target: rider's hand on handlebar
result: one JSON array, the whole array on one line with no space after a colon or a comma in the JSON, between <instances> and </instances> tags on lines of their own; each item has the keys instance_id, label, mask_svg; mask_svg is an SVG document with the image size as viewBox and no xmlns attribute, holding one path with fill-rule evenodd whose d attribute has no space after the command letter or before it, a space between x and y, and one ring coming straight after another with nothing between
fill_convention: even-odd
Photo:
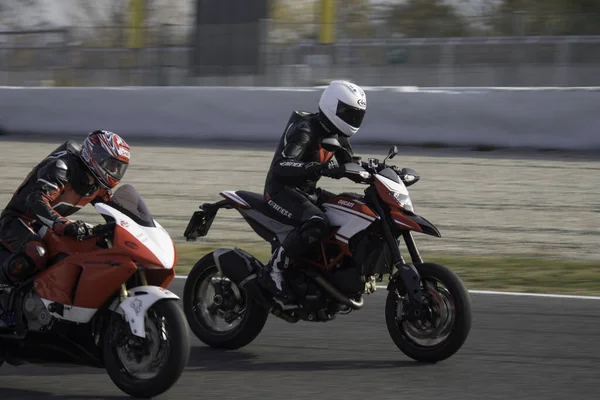
<instances>
[{"instance_id":1,"label":"rider's hand on handlebar","mask_svg":"<svg viewBox=\"0 0 600 400\"><path fill-rule=\"evenodd\" d=\"M82 221L74 221L76 222L71 222L66 225L63 232L63 235L73 237L77 239L77 240L81 240L86 237L92 235L92 228Z\"/></svg>"},{"instance_id":2,"label":"rider's hand on handlebar","mask_svg":"<svg viewBox=\"0 0 600 400\"><path fill-rule=\"evenodd\" d=\"M329 164L325 164L327 165L320 171L321 175L335 179L341 179L345 174L345 168L342 166L338 166L330 167Z\"/></svg>"}]
</instances>

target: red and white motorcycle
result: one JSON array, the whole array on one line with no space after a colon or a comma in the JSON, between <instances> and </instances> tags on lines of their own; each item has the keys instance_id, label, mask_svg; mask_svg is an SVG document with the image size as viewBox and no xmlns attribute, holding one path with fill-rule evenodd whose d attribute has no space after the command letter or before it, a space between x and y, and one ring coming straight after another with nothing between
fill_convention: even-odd
<instances>
[{"instance_id":1,"label":"red and white motorcycle","mask_svg":"<svg viewBox=\"0 0 600 400\"><path fill-rule=\"evenodd\" d=\"M107 223L95 227L92 235L80 241L66 236L58 236L43 226L39 232L48 249L49 266L39 274L3 292L3 313L12 323L0 330L0 366L4 360L10 365L58 363L105 368L113 382L124 392L135 397L154 397L166 391L176 383L185 368L189 355L190 342L185 315L176 302L180 297L165 289L175 276L176 254L174 243L166 231L151 215L145 203L132 185L122 185L114 193L111 202L94 204ZM0 264L9 253L0 248Z\"/></svg>"},{"instance_id":2,"label":"red and white motorcycle","mask_svg":"<svg viewBox=\"0 0 600 400\"><path fill-rule=\"evenodd\" d=\"M384 273L390 274L385 312L388 330L397 347L408 356L418 361L435 362L448 358L460 349L467 337L471 326L471 307L469 295L460 278L445 266L422 261L411 232L441 237L437 227L415 213L407 187L421 179L413 169L386 166L385 162L398 154L395 145L381 165L377 159L369 159L368 163L344 165L345 177L357 183L367 185L363 195L341 194L320 205L325 211L334 230L314 252L295 262L294 267L285 270L284 275L291 289L301 301L301 308L283 311L273 300L269 292L257 282L257 273L264 265L250 254L240 249L219 248L201 258L192 269L186 281L183 300L185 313L191 329L202 342L214 347L235 349L246 345L256 338L271 313L289 322L306 321L329 321L337 314L362 309L363 295L375 292L377 280L381 281ZM184 234L189 241L206 235L219 209L236 209L256 233L273 246L281 242L295 227L272 211L261 194L240 190L220 192L224 200L200 206L201 210L194 212ZM412 262L406 263L399 249L400 236L405 241Z\"/></svg>"}]
</instances>

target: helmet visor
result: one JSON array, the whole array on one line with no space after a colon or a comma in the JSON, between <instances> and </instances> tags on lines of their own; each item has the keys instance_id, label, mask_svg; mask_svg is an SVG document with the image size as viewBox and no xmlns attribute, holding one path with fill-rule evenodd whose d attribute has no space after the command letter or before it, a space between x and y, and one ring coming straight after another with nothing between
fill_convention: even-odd
<instances>
[{"instance_id":1,"label":"helmet visor","mask_svg":"<svg viewBox=\"0 0 600 400\"><path fill-rule=\"evenodd\" d=\"M122 179L126 171L128 164L112 157L107 157L98 164L112 177L115 179L120 180Z\"/></svg>"},{"instance_id":2,"label":"helmet visor","mask_svg":"<svg viewBox=\"0 0 600 400\"><path fill-rule=\"evenodd\" d=\"M366 112L366 111L349 105L339 100L336 111L336 116L351 126L358 129L361 125Z\"/></svg>"}]
</instances>

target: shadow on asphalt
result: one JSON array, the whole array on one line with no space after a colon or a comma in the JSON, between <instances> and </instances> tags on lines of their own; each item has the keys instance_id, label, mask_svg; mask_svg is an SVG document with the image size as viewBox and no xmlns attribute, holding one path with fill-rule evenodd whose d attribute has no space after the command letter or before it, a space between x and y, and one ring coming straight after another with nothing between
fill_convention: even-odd
<instances>
[{"instance_id":1,"label":"shadow on asphalt","mask_svg":"<svg viewBox=\"0 0 600 400\"><path fill-rule=\"evenodd\" d=\"M42 391L22 389L2 388L1 391L1 399L4 400L38 399L54 399L77 400L98 400L102 399L121 400L130 399L132 398L127 396L85 395L76 395L54 394Z\"/></svg>"},{"instance_id":2,"label":"shadow on asphalt","mask_svg":"<svg viewBox=\"0 0 600 400\"><path fill-rule=\"evenodd\" d=\"M192 370L197 369L204 369L212 371L279 371L306 371L367 370L406 367L414 368L429 365L410 360L371 360L364 358L353 360L319 360L264 362L260 362L260 355L246 351L236 350L231 351L215 349L205 346L196 346L191 348L190 358L186 369Z\"/></svg>"}]
</instances>

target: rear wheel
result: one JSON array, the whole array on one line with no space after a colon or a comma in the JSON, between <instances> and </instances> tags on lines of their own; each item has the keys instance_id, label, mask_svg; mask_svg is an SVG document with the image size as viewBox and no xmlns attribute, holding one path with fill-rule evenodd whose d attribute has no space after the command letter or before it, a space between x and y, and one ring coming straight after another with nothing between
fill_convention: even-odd
<instances>
[{"instance_id":1,"label":"rear wheel","mask_svg":"<svg viewBox=\"0 0 600 400\"><path fill-rule=\"evenodd\" d=\"M407 296L395 289L389 290L386 305L386 321L389 332L395 344L403 353L417 361L428 362L435 362L443 360L451 356L461 348L470 332L471 324L471 304L469 294L459 277L453 272L442 265L430 263L415 264L421 278L421 286L425 299L425 311L418 317L406 318L405 311L408 300Z\"/></svg>"},{"instance_id":2,"label":"rear wheel","mask_svg":"<svg viewBox=\"0 0 600 400\"><path fill-rule=\"evenodd\" d=\"M190 328L201 341L214 348L237 349L247 345L253 341L263 329L269 315L269 311L247 296L245 290L241 290L230 280L221 274L214 261L213 254L209 253L197 262L187 277L183 293L184 309Z\"/></svg>"},{"instance_id":3,"label":"rear wheel","mask_svg":"<svg viewBox=\"0 0 600 400\"><path fill-rule=\"evenodd\" d=\"M146 322L146 338L134 336L125 320L118 314L114 315L105 335L103 345L103 351L106 369L112 381L124 392L131 396L147 398L157 396L166 391L176 383L187 364L190 351L190 340L184 313L174 300L159 300L147 311Z\"/></svg>"}]
</instances>

